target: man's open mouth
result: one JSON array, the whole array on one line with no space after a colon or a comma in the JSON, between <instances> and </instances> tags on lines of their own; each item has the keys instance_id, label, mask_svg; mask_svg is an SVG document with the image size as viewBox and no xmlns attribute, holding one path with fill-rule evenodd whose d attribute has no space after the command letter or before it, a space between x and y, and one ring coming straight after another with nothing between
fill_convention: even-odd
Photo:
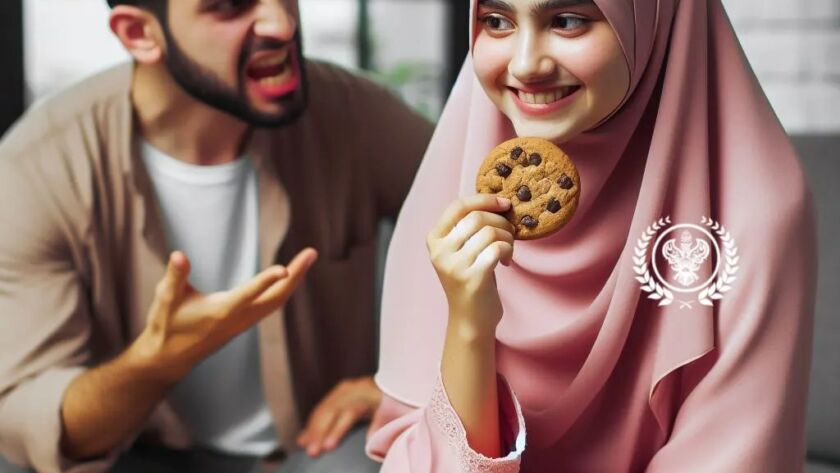
<instances>
[{"instance_id":1,"label":"man's open mouth","mask_svg":"<svg viewBox=\"0 0 840 473\"><path fill-rule=\"evenodd\" d=\"M299 82L298 72L296 66L297 62L292 47L283 52L262 53L250 62L246 68L246 74L259 94L270 99L286 95L297 89Z\"/></svg>"},{"instance_id":2,"label":"man's open mouth","mask_svg":"<svg viewBox=\"0 0 840 473\"><path fill-rule=\"evenodd\" d=\"M263 57L257 60L251 61L246 71L248 76L252 79L266 85L278 85L282 82L286 73L290 66L290 54L286 53L263 56Z\"/></svg>"}]
</instances>

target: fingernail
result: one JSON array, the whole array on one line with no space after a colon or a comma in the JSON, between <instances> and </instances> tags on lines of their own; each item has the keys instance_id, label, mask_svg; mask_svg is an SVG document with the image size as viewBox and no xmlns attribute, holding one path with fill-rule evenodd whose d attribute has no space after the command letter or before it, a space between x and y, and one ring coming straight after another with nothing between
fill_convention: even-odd
<instances>
[{"instance_id":1,"label":"fingernail","mask_svg":"<svg viewBox=\"0 0 840 473\"><path fill-rule=\"evenodd\" d=\"M511 202L510 200L502 197L497 197L497 200L500 205L504 208L508 208L510 206Z\"/></svg>"}]
</instances>

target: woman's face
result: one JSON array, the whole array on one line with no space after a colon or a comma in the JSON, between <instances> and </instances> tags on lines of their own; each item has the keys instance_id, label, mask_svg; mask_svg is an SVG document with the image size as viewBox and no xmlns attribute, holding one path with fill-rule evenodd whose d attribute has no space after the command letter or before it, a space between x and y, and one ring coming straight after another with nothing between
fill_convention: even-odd
<instances>
[{"instance_id":1,"label":"woman's face","mask_svg":"<svg viewBox=\"0 0 840 473\"><path fill-rule=\"evenodd\" d=\"M474 67L478 78L491 100L511 121L518 135L540 137L561 143L593 127L613 112L621 103L630 85L630 72L616 34L596 5L590 0L479 0L476 22L476 38L473 48Z\"/></svg>"}]
</instances>

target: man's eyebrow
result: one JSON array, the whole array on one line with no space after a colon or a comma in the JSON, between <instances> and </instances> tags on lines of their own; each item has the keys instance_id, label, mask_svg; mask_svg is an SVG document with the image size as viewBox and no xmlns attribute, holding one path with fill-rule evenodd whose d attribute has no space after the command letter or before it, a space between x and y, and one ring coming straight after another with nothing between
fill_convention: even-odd
<instances>
[{"instance_id":1,"label":"man's eyebrow","mask_svg":"<svg viewBox=\"0 0 840 473\"><path fill-rule=\"evenodd\" d=\"M217 2L218 4L218 0L199 0L198 3L198 9L201 10L205 10L215 6Z\"/></svg>"}]
</instances>

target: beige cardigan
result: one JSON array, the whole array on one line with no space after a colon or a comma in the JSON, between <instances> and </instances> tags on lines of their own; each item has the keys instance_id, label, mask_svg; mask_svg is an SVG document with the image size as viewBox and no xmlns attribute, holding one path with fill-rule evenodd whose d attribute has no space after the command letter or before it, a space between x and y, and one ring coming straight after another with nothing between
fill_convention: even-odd
<instances>
[{"instance_id":1,"label":"beige cardigan","mask_svg":"<svg viewBox=\"0 0 840 473\"><path fill-rule=\"evenodd\" d=\"M60 454L62 394L75 376L121 352L142 330L154 287L163 274L168 253L154 191L138 154L130 94L133 66L127 63L94 77L30 110L0 142L0 454L17 463L28 464L42 471L104 471L134 438L102 459L83 463L73 463ZM383 218L395 218L431 135L431 125L375 84L329 65L310 61L307 65L310 88L310 108L294 126L254 132L249 148L259 175L260 263L263 268L275 262L285 263L304 246L316 247L322 255L285 309L263 320L259 326L263 387L283 445L293 448L295 434L314 405L342 378L374 373L375 361L374 273L377 223ZM176 448L189 447L190 437L167 401L161 403L138 436Z\"/></svg>"}]
</instances>

